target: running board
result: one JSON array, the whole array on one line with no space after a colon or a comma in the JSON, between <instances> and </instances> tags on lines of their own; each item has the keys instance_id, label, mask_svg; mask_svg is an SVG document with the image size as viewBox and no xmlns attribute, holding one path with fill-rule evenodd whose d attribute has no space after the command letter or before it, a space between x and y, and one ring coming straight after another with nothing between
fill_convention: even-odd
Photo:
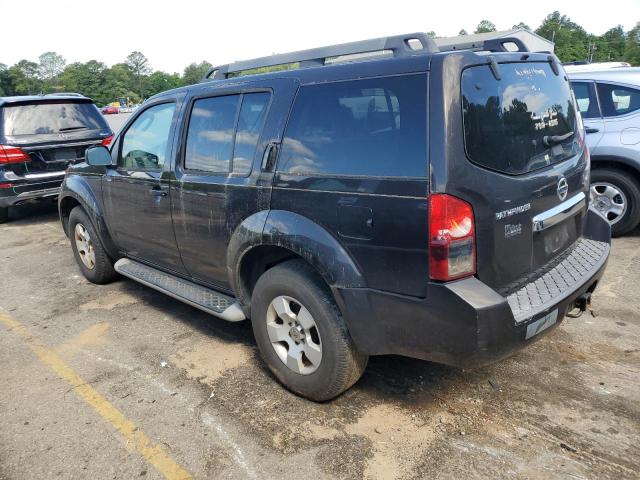
<instances>
[{"instance_id":1,"label":"running board","mask_svg":"<svg viewBox=\"0 0 640 480\"><path fill-rule=\"evenodd\" d=\"M174 298L210 314L231 322L235 322L247 319L238 303L234 298L167 273L130 259L122 258L115 263L114 267L116 271L124 276L168 295Z\"/></svg>"}]
</instances>

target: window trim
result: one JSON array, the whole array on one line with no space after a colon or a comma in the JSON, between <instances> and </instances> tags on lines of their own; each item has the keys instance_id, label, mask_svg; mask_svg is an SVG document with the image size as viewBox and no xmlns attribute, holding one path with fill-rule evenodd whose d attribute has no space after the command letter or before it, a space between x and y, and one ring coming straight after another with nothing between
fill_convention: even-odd
<instances>
[{"instance_id":1,"label":"window trim","mask_svg":"<svg viewBox=\"0 0 640 480\"><path fill-rule=\"evenodd\" d=\"M604 81L594 80L596 92L598 96L599 102L599 106L601 107L600 95L598 91L598 84L609 85L615 87L625 88L637 91L640 95L640 87L633 85L625 84L616 82L608 81ZM640 113L640 108L634 110L621 115L605 116L602 113L602 107L601 110L601 118L606 119L612 119L625 118L632 115L636 115Z\"/></svg>"},{"instance_id":2,"label":"window trim","mask_svg":"<svg viewBox=\"0 0 640 480\"><path fill-rule=\"evenodd\" d=\"M570 79L571 87L575 95L575 91L573 88L573 84L578 83L586 85L589 90L589 94L593 93L596 104L597 110L598 115L591 117L586 117L580 112L581 116L584 120L603 119L602 111L595 81L591 80L579 80L571 81ZM575 98L576 106L579 112L577 97Z\"/></svg>"},{"instance_id":3,"label":"window trim","mask_svg":"<svg viewBox=\"0 0 640 480\"><path fill-rule=\"evenodd\" d=\"M399 180L401 181L410 180L418 180L422 181L429 178L429 93L429 71L412 71L385 75L375 75L363 77L349 78L343 78L334 80L317 82L317 81L300 84L297 89L290 105L285 125L282 131L281 141L278 148L277 157L273 170L277 176L288 176L317 178L360 179ZM280 170L280 160L283 148L282 147L286 138L295 104L303 88L311 86L362 81L377 79L382 79L400 77L406 77L409 76L420 76L424 78L426 91L425 96L425 123L426 127L425 140L425 172L423 176L395 176L373 175L346 174L326 173L305 173L287 172Z\"/></svg>"},{"instance_id":4,"label":"window trim","mask_svg":"<svg viewBox=\"0 0 640 480\"><path fill-rule=\"evenodd\" d=\"M128 123L125 130L122 131L118 136L118 150L116 160L116 170L139 172L146 172L159 173L163 172L168 159L170 161L169 154L163 164L159 169L147 170L129 170L123 167L120 162L122 158L122 152L124 140L128 132L138 119L146 112L151 109L160 105L173 104L174 106L174 110L167 140L167 146L168 152L171 145L172 137L171 133L174 127L175 116L177 112L177 103L176 99L171 99L167 100L163 99L147 106L135 115Z\"/></svg>"},{"instance_id":5,"label":"window trim","mask_svg":"<svg viewBox=\"0 0 640 480\"><path fill-rule=\"evenodd\" d=\"M181 136L181 147L177 164L184 174L201 176L218 177L232 177L245 178L250 176L253 171L253 160L250 169L247 173L236 173L233 171L236 140L239 118L243 103L244 95L255 93L269 93L269 98L266 115L268 115L272 104L274 96L273 89L265 87L257 87L255 88L243 88L235 90L227 90L213 93L209 92L192 96L189 100L187 106L187 110L183 120ZM229 170L225 172L218 172L207 170L192 169L186 167L186 154L187 140L190 122L195 102L199 100L233 95L240 96L234 121L232 143L232 153L229 162ZM259 136L262 136L267 118L265 118L265 123Z\"/></svg>"}]
</instances>

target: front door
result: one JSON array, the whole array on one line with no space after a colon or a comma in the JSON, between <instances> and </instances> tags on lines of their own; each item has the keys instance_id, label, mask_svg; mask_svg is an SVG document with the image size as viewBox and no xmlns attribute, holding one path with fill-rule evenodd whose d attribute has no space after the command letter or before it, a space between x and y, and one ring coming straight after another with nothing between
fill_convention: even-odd
<instances>
[{"instance_id":1,"label":"front door","mask_svg":"<svg viewBox=\"0 0 640 480\"><path fill-rule=\"evenodd\" d=\"M105 207L107 211L108 226L118 245L129 256L160 267L180 273L184 272L175 240L171 218L171 206L169 194L169 173L165 167L172 150L173 126L177 103L170 101L149 106L136 117L115 145L117 160L117 168L109 169L104 182Z\"/></svg>"}]
</instances>

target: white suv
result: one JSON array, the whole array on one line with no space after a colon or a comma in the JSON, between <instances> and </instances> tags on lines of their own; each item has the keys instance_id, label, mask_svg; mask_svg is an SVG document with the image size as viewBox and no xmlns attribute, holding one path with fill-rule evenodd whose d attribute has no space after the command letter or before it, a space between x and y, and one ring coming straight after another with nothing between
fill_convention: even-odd
<instances>
[{"instance_id":1,"label":"white suv","mask_svg":"<svg viewBox=\"0 0 640 480\"><path fill-rule=\"evenodd\" d=\"M640 222L640 67L600 68L596 65L589 71L584 64L578 67L566 66L566 70L571 81L579 109L584 121L587 144L590 150L592 162L591 182L591 200L594 206L609 219L613 236L623 235L636 227Z\"/></svg>"}]
</instances>

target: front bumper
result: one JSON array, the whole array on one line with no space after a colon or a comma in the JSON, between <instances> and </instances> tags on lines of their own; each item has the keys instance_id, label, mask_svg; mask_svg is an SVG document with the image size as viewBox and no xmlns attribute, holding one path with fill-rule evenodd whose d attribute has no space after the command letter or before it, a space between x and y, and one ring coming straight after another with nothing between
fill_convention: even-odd
<instances>
[{"instance_id":1,"label":"front bumper","mask_svg":"<svg viewBox=\"0 0 640 480\"><path fill-rule=\"evenodd\" d=\"M588 252L598 257L584 264L574 266L577 257L570 255L546 274L559 281L558 274L569 274L568 286L525 295L541 285L541 277L514 293L515 298L503 296L474 277L452 282L430 284L427 298L421 299L368 289L335 288L334 292L357 348L369 355L397 354L465 368L483 365L505 358L556 327L584 294L593 292L605 269L610 249L610 229L607 221L590 208L582 245L595 247Z\"/></svg>"}]
</instances>

